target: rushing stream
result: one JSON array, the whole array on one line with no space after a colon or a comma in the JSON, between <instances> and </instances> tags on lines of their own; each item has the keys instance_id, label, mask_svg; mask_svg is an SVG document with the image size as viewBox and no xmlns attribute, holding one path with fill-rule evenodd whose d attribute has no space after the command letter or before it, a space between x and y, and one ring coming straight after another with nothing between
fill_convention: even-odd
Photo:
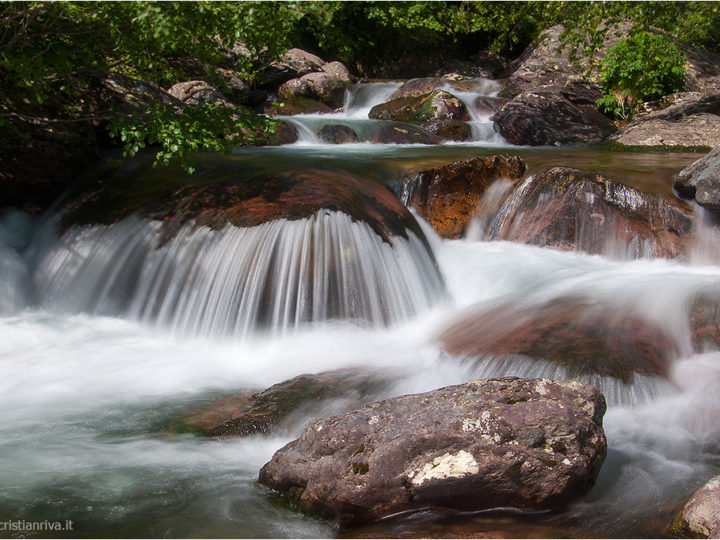
<instances>
[{"instance_id":1,"label":"rushing stream","mask_svg":"<svg viewBox=\"0 0 720 540\"><path fill-rule=\"evenodd\" d=\"M680 503L720 470L720 351L691 352L687 303L699 292L720 293L720 266L710 225L689 260L627 259L560 251L486 239L477 230L462 240L442 240L423 222L433 262L413 235L391 247L366 227L340 214L324 213L307 220L271 222L254 228L183 231L169 243L156 242L157 222L132 218L112 226L86 226L58 236L52 217L38 218L8 210L0 218L0 521L72 521L73 531L52 532L53 537L310 537L402 535L466 536L480 533L521 537L659 537ZM292 511L255 482L260 467L284 444L299 435L307 418L299 418L274 435L222 440L172 434L168 427L178 418L222 395L264 388L298 375L353 366L386 374L393 383L377 391L377 398L429 390L492 375L561 376L542 364L511 363L490 368L475 359L452 357L440 349L437 334L468 311L510 306L530 312L540 304L569 296L610 307L618 318L640 315L664 330L677 349L667 382L640 378L631 387L597 379L611 404L604 420L610 451L591 494L559 513L437 516L427 513L344 532L327 523ZM488 139L469 144L427 146L295 144L286 147L239 150L228 163L273 171L315 165L337 166L375 182L451 160L511 151L525 157L532 170L552 165L582 166L650 190L667 193L670 176L699 156L691 154L609 154L593 150L513 148ZM363 122L371 103L395 89L388 86L350 95L346 112L330 121ZM343 272L328 282L322 276L338 268L341 259ZM343 298L331 306L322 299Z\"/></svg>"}]
</instances>

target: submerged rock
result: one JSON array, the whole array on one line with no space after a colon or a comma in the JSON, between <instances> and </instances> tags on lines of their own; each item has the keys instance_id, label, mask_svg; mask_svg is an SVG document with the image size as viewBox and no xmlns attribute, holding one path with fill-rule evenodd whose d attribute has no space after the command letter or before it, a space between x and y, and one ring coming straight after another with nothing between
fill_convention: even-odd
<instances>
[{"instance_id":1,"label":"submerged rock","mask_svg":"<svg viewBox=\"0 0 720 540\"><path fill-rule=\"evenodd\" d=\"M581 108L563 97L547 92L528 92L519 95L499 109L492 118L496 129L511 144L534 146L575 143L579 142L590 144L600 142L615 131L613 123L592 107Z\"/></svg>"},{"instance_id":2,"label":"submerged rock","mask_svg":"<svg viewBox=\"0 0 720 540\"><path fill-rule=\"evenodd\" d=\"M259 481L291 500L306 512L335 520L342 526L353 526L374 521L396 513L434 507L472 511L501 507L524 509L558 508L586 493L593 485L606 454L606 439L602 429L605 401L599 390L582 384L544 379L506 378L481 380L420 394L403 396L373 403L362 409L309 423L300 438L280 449L260 471Z\"/></svg>"},{"instance_id":3,"label":"submerged rock","mask_svg":"<svg viewBox=\"0 0 720 540\"><path fill-rule=\"evenodd\" d=\"M686 199L695 200L699 205L716 214L720 214L720 145L703 157L689 165L675 176L673 187L680 196Z\"/></svg>"},{"instance_id":4,"label":"submerged rock","mask_svg":"<svg viewBox=\"0 0 720 540\"><path fill-rule=\"evenodd\" d=\"M478 157L420 171L390 184L405 205L413 208L444 238L458 238L462 236L478 204L489 186L499 180L519 181L525 171L525 163L520 157L505 155L497 155L489 157Z\"/></svg>"},{"instance_id":5,"label":"submerged rock","mask_svg":"<svg viewBox=\"0 0 720 540\"><path fill-rule=\"evenodd\" d=\"M716 293L700 293L690 300L689 311L689 322L691 333L691 340L693 348L696 352L705 352L708 350L720 350L720 294Z\"/></svg>"},{"instance_id":6,"label":"submerged rock","mask_svg":"<svg viewBox=\"0 0 720 540\"><path fill-rule=\"evenodd\" d=\"M521 307L498 307L467 316L443 331L439 338L445 350L453 355L477 357L490 368L493 363L503 363L517 354L529 360L549 362L562 369L567 378L580 380L584 378L611 377L627 385L632 384L636 374L667 379L670 363L677 353L677 347L665 333L653 323L632 315L620 315L610 306L603 306L573 298L559 298L549 303L526 310Z\"/></svg>"},{"instance_id":7,"label":"submerged rock","mask_svg":"<svg viewBox=\"0 0 720 540\"><path fill-rule=\"evenodd\" d=\"M712 479L693 494L689 500L676 516L667 533L673 537L688 538L720 538L720 475Z\"/></svg>"},{"instance_id":8,"label":"submerged rock","mask_svg":"<svg viewBox=\"0 0 720 540\"><path fill-rule=\"evenodd\" d=\"M470 125L465 122L459 120L445 119L433 119L423 125L423 127L443 140L448 141L454 141L459 142L471 139L472 135L472 131Z\"/></svg>"},{"instance_id":9,"label":"submerged rock","mask_svg":"<svg viewBox=\"0 0 720 540\"><path fill-rule=\"evenodd\" d=\"M277 384L261 392L241 394L224 398L208 405L205 409L185 417L173 426L176 431L185 432L198 432L206 436L216 437L235 436L245 436L261 433L266 434L275 430L289 419L299 420L306 416L316 416L334 404L335 412L342 412L361 407L371 401L385 385L387 380L378 375L366 374L358 370L340 370L313 374L305 374Z\"/></svg>"},{"instance_id":10,"label":"submerged rock","mask_svg":"<svg viewBox=\"0 0 720 540\"><path fill-rule=\"evenodd\" d=\"M368 115L370 119L391 120L405 122L424 123L436 119L468 120L469 116L464 104L457 98L443 90L438 90L419 96L400 97L375 106L370 111Z\"/></svg>"},{"instance_id":11,"label":"submerged rock","mask_svg":"<svg viewBox=\"0 0 720 540\"><path fill-rule=\"evenodd\" d=\"M436 136L428 131L418 126L410 125L400 125L388 124L382 126L368 138L368 142L379 144L422 144L429 145L440 144L441 140Z\"/></svg>"},{"instance_id":12,"label":"submerged rock","mask_svg":"<svg viewBox=\"0 0 720 540\"><path fill-rule=\"evenodd\" d=\"M556 166L528 177L509 197L490 225L488 239L513 241L566 250L581 250L594 254L608 253L634 257L647 256L673 258L685 255L692 228L692 211L686 204L671 196L655 193L645 193L599 174Z\"/></svg>"},{"instance_id":13,"label":"submerged rock","mask_svg":"<svg viewBox=\"0 0 720 540\"><path fill-rule=\"evenodd\" d=\"M319 139L327 143L334 144L355 143L359 142L358 136L353 129L347 126L338 124L328 124L319 129L316 133Z\"/></svg>"}]
</instances>

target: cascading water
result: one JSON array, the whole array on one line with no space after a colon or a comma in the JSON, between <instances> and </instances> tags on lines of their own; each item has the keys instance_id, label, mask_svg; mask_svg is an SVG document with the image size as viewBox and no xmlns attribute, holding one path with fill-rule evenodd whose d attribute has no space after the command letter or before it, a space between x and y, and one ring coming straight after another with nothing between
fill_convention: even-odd
<instances>
[{"instance_id":1,"label":"cascading water","mask_svg":"<svg viewBox=\"0 0 720 540\"><path fill-rule=\"evenodd\" d=\"M720 401L715 387L720 383L720 353L712 345L700 352L693 348L690 323L693 299L702 292L720 296L720 270L709 253L691 263L650 258L625 260L498 241L443 240L427 231L431 254L411 234L387 244L364 225L335 212L323 212L298 221L276 221L248 229L230 227L220 230L186 227L170 240L161 236L159 223L131 217L115 225L76 227L58 238L36 231L34 221L21 214L4 214L0 224L0 520L73 521L71 536L332 537L339 532L326 522L309 518L277 504L255 481L260 467L281 447L302 431L304 417L279 434L232 440L211 440L169 433L168 428L176 419L224 394L259 390L300 374L352 367L388 373L393 387L378 391L378 398L429 390L489 375L568 375L544 362L525 359L490 365L480 359L449 355L439 344L437 334L465 313L506 307L527 314L563 298L579 298L588 306L603 305L619 319L634 317L650 320L676 346L666 378L636 379L632 386L597 377L611 404L604 420L610 451L591 494L556 513L464 516L433 522L429 512L404 522L381 522L365 536L501 534L509 529L519 536L612 537L657 537L689 494L717 473L720 462ZM208 335L237 331L248 339L208 339ZM502 209L505 191L500 185L489 207ZM259 148L257 155L276 163L278 152ZM252 316L237 308L263 305ZM432 273L434 256L445 286ZM258 325L276 331L271 338Z\"/></svg>"},{"instance_id":2,"label":"cascading water","mask_svg":"<svg viewBox=\"0 0 720 540\"><path fill-rule=\"evenodd\" d=\"M394 127L406 130L410 127L423 133L428 139L437 141L433 135L420 127L401 122L394 122L369 119L368 114L373 107L385 102L403 84L395 82L378 82L374 83L359 83L346 90L345 101L341 112L325 114L300 114L292 116L281 116L280 119L295 127L298 133L298 145L311 145L328 144L317 134L323 126L343 126L352 130L355 134L359 142L369 142L381 128ZM494 98L502 88L498 82L487 79L473 79L454 84L450 82L438 88L456 96L464 103L471 119L468 123L471 127L472 137L468 143L497 146L507 145L506 141L494 131L493 124L489 119L491 115L478 106L477 99L484 97Z\"/></svg>"},{"instance_id":3,"label":"cascading water","mask_svg":"<svg viewBox=\"0 0 720 540\"><path fill-rule=\"evenodd\" d=\"M76 227L65 234L42 258L33 277L41 305L49 309L112 315L126 315L139 320L157 322L182 334L247 336L259 327L278 334L308 322L336 319L357 321L379 327L408 319L428 308L441 296L443 287L434 262L423 243L410 231L407 238L393 237L393 245L383 241L366 223L356 222L343 213L323 211L308 219L289 221L282 219L249 228L228 226L219 231L187 224L174 238L162 244L162 223L130 218L111 226Z\"/></svg>"}]
</instances>

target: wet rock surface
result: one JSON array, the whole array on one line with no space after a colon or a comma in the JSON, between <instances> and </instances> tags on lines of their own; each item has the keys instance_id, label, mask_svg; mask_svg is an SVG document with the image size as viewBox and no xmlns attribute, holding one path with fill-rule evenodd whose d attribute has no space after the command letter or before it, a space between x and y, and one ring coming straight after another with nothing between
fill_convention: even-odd
<instances>
[{"instance_id":1,"label":"wet rock surface","mask_svg":"<svg viewBox=\"0 0 720 540\"><path fill-rule=\"evenodd\" d=\"M687 538L720 538L720 475L713 478L692 495L690 499L676 516L667 532L674 537Z\"/></svg>"},{"instance_id":2,"label":"wet rock surface","mask_svg":"<svg viewBox=\"0 0 720 540\"><path fill-rule=\"evenodd\" d=\"M460 142L472 139L472 130L469 124L459 120L447 119L433 119L423 125L425 129L434 134L444 141L451 141Z\"/></svg>"},{"instance_id":3,"label":"wet rock surface","mask_svg":"<svg viewBox=\"0 0 720 540\"><path fill-rule=\"evenodd\" d=\"M334 111L329 106L314 99L302 97L291 97L282 100L278 106L273 105L265 109L266 114L278 116L284 115L289 116L299 114L331 113Z\"/></svg>"},{"instance_id":4,"label":"wet rock surface","mask_svg":"<svg viewBox=\"0 0 720 540\"><path fill-rule=\"evenodd\" d=\"M430 93L417 96L400 97L375 106L370 111L368 116L372 119L389 120L404 122L424 123L434 119L468 120L469 116L463 103L457 98L447 92L441 90L437 90Z\"/></svg>"},{"instance_id":5,"label":"wet rock surface","mask_svg":"<svg viewBox=\"0 0 720 540\"><path fill-rule=\"evenodd\" d=\"M462 236L478 204L489 186L500 179L519 181L525 173L525 162L517 156L499 155L489 157L479 157L425 170L391 183L392 188L405 204L413 208L444 238L458 238Z\"/></svg>"},{"instance_id":6,"label":"wet rock surface","mask_svg":"<svg viewBox=\"0 0 720 540\"><path fill-rule=\"evenodd\" d=\"M585 494L593 485L606 454L606 439L601 425L606 406L602 394L593 387L571 382L507 377L476 381L420 394L403 396L373 403L362 409L309 423L300 438L280 449L260 471L259 482L276 490L305 512L336 520L342 527L355 526L397 513L431 507L467 510L507 507L526 509L557 508Z\"/></svg>"},{"instance_id":7,"label":"wet rock surface","mask_svg":"<svg viewBox=\"0 0 720 540\"><path fill-rule=\"evenodd\" d=\"M717 147L705 156L689 165L676 175L672 186L680 196L686 199L695 200L699 205L716 214L720 214L720 147Z\"/></svg>"},{"instance_id":8,"label":"wet rock surface","mask_svg":"<svg viewBox=\"0 0 720 540\"><path fill-rule=\"evenodd\" d=\"M464 80L452 80L442 77L430 77L428 78L416 78L408 80L389 97L388 101L394 100L399 98L416 97L420 97L431 93L437 90L447 91L476 92L486 89L488 85L499 90L500 86L496 83L489 83L488 81Z\"/></svg>"},{"instance_id":9,"label":"wet rock surface","mask_svg":"<svg viewBox=\"0 0 720 540\"><path fill-rule=\"evenodd\" d=\"M198 159L196 173L188 175L177 168L152 168L153 156L145 156L119 167L113 162L108 162L90 173L85 184L91 188L65 204L62 211L61 229L80 224L112 224L132 215L162 222L167 235L171 236L184 224L192 221L196 225L219 229L228 224L247 227L278 219L300 219L310 217L320 210L339 211L367 224L386 241L391 242L392 235L406 237L406 231L411 230L420 238L425 238L411 213L385 187L339 170L312 168L271 173L254 173L243 166L242 161L231 156L209 156Z\"/></svg>"},{"instance_id":10,"label":"wet rock surface","mask_svg":"<svg viewBox=\"0 0 720 540\"><path fill-rule=\"evenodd\" d=\"M408 125L396 125L388 124L381 127L368 138L368 142L379 144L421 144L432 145L441 143L441 139L427 130L423 129L418 126Z\"/></svg>"},{"instance_id":11,"label":"wet rock surface","mask_svg":"<svg viewBox=\"0 0 720 540\"><path fill-rule=\"evenodd\" d=\"M700 293L691 299L689 307L689 322L691 333L691 339L694 350L698 352L704 352L708 350L720 350L720 293L717 292L713 293Z\"/></svg>"},{"instance_id":12,"label":"wet rock surface","mask_svg":"<svg viewBox=\"0 0 720 540\"><path fill-rule=\"evenodd\" d=\"M520 355L533 360L547 361L564 368L568 378L575 379L591 376L603 376L612 377L626 384L632 384L636 374L667 378L670 364L679 349L668 336L654 324L633 315L620 316L612 306L594 305L576 298L561 298L526 311L521 308L503 306L466 316L443 331L439 338L445 350L456 356L483 357L483 362L501 362L506 355Z\"/></svg>"},{"instance_id":13,"label":"wet rock surface","mask_svg":"<svg viewBox=\"0 0 720 540\"><path fill-rule=\"evenodd\" d=\"M329 124L322 127L317 133L318 138L327 143L334 144L356 143L359 142L358 136L352 128L342 125Z\"/></svg>"},{"instance_id":14,"label":"wet rock surface","mask_svg":"<svg viewBox=\"0 0 720 540\"><path fill-rule=\"evenodd\" d=\"M519 95L499 109L493 116L496 130L511 144L535 146L576 143L596 143L603 140L615 131L613 123L597 111L594 106L581 107L558 95L547 92L528 92Z\"/></svg>"},{"instance_id":15,"label":"wet rock surface","mask_svg":"<svg viewBox=\"0 0 720 540\"><path fill-rule=\"evenodd\" d=\"M554 167L534 174L510 195L504 207L490 225L489 239L514 241L566 250L576 249L595 254L619 251L620 255L634 257L648 256L672 258L686 255L692 228L692 211L686 204L674 197L656 193L645 193L599 174L562 167Z\"/></svg>"},{"instance_id":16,"label":"wet rock surface","mask_svg":"<svg viewBox=\"0 0 720 540\"><path fill-rule=\"evenodd\" d=\"M338 413L358 408L368 403L383 389L387 382L382 376L364 373L358 370L339 370L313 374L305 374L277 384L257 393L245 393L224 398L210 404L202 410L185 417L173 426L175 431L186 432L195 432L212 437L245 436L276 431L290 420L316 415L332 407Z\"/></svg>"}]
</instances>

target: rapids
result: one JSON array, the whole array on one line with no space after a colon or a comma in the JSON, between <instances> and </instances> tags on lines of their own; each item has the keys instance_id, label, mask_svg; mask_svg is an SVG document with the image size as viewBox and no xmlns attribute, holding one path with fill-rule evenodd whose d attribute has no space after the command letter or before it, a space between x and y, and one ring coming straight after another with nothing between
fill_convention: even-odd
<instances>
[{"instance_id":1,"label":"rapids","mask_svg":"<svg viewBox=\"0 0 720 540\"><path fill-rule=\"evenodd\" d=\"M442 240L422 222L436 268L416 237L384 244L366 227L339 214L321 213L307 220L271 222L254 228L187 229L165 244L157 240L158 223L133 218L111 226L83 226L58 234L52 214L41 219L6 209L0 219L0 521L72 521L74 529L53 535L79 537L332 537L342 535L510 534L521 537L659 537L679 504L720 469L720 351L692 352L688 318L689 302L698 292L720 293L720 269L714 225L698 215L699 240L689 260L631 259L560 251L485 239L482 222L464 240ZM618 318L641 315L661 327L678 349L667 381L641 377L632 386L596 378L611 404L604 420L610 451L591 494L562 511L539 514L486 514L441 516L428 512L347 532L290 510L255 482L259 469L277 449L301 433L305 417L274 435L220 441L170 433L172 421L222 395L264 388L300 374L349 367L386 372L395 383L378 391L378 398L424 391L492 375L564 376L557 368L521 360L488 366L481 359L453 357L442 351L436 338L444 327L471 311L509 305L527 311L566 296L611 307ZM336 166L375 181L386 181L413 170L474 155L512 150L477 144L429 147L382 145L293 145L281 148L242 149L232 159L250 168ZM664 193L670 175L698 156L690 154L606 154L595 150L511 149L528 160L531 170L554 164L586 167ZM349 98L351 117L367 110L373 98L359 93ZM486 198L487 213L498 209L507 191L500 185ZM330 286L321 275L340 270ZM324 299L341 299L331 307Z\"/></svg>"}]
</instances>

